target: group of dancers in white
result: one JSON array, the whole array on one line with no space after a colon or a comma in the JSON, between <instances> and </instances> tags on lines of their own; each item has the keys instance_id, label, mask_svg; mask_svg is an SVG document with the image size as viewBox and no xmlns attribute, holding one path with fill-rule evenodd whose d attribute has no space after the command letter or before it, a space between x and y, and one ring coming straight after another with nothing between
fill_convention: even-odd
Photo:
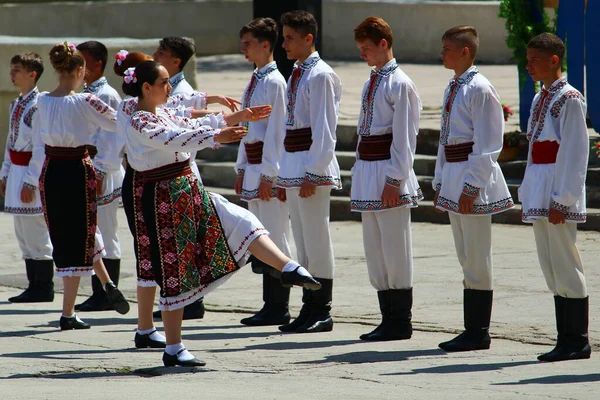
<instances>
[{"instance_id":1,"label":"group of dancers in white","mask_svg":"<svg viewBox=\"0 0 600 400\"><path fill-rule=\"evenodd\" d=\"M17 54L11 59L11 79L22 94L11 105L5 160L0 171L0 190L5 197L5 212L14 214L15 231L25 262L29 287L11 303L54 301L53 270L64 280L61 330L90 328L75 312L111 310L126 314L130 306L118 287L121 253L117 231L118 204L121 198L134 244L137 280L138 327L134 341L137 348L164 348L163 365L205 366L184 347L181 335L182 320L204 316L203 297L249 262L254 272L263 274L263 309L240 322L251 326L278 325L282 332L311 333L332 331L334 323L331 314L335 262L329 228L330 192L341 188L340 170L335 154L337 120L341 95L341 80L315 50L318 26L310 12L294 11L282 15L283 46L289 59L297 60L288 83L281 75L272 56L281 28L270 18L256 18L240 29L242 53L256 67L241 100L195 91L184 78L183 69L196 50L186 38L164 37L153 55L122 50L115 55L113 69L122 79L123 100L104 77L109 55L104 44L92 40L76 46L67 42L54 46L48 55L59 80L54 91L40 93L36 85L44 69L41 57L34 53ZM377 293L383 321L376 329L359 337L368 341L404 340L412 337L413 270L410 211L423 197L413 169L421 106L416 86L393 59L391 27L381 18L369 17L353 30L361 58L374 68L364 87L358 129L357 159L352 171L351 208L362 213L363 237L369 278ZM448 352L489 349L492 295L491 215L515 207L497 160L502 144L504 122L497 92L473 64L478 45L477 32L470 26L449 29L442 38L444 66L456 72L445 93L440 141L434 182L436 208L449 213L458 256L464 273L465 332L439 346ZM582 96L560 76L560 38L543 36L530 41L531 65L547 63L531 72L549 88L534 100L530 137L530 157L521 193L524 221L533 222L542 268L555 297L558 337L556 348L539 359L546 361L590 357L585 280L575 240L575 222L585 221L585 176L575 183L568 174L582 173L572 154L583 154L579 141L561 135L564 124L580 133L581 125L573 110L586 110ZM197 151L239 141L235 190L248 205L248 211L205 189L195 161ZM303 287L302 310L292 322L288 307L291 286ZM92 276L93 295L79 305L75 304L81 276ZM291 259L289 241L290 224L297 250L297 261ZM154 317L162 318L165 336L155 330ZM231 112L211 111L207 106L218 102ZM159 312L153 314L155 288L159 287Z\"/></svg>"}]
</instances>

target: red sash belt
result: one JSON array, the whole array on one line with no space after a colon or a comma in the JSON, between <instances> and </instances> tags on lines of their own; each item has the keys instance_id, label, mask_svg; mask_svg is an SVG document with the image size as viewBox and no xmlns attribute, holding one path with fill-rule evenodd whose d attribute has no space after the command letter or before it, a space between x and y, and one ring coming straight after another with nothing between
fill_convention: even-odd
<instances>
[{"instance_id":1,"label":"red sash belt","mask_svg":"<svg viewBox=\"0 0 600 400\"><path fill-rule=\"evenodd\" d=\"M556 141L544 141L540 142L534 142L532 145L532 164L552 164L556 162L557 155L559 148L559 143Z\"/></svg>"},{"instance_id":2,"label":"red sash belt","mask_svg":"<svg viewBox=\"0 0 600 400\"><path fill-rule=\"evenodd\" d=\"M32 157L32 152L19 152L11 150L9 150L10 159L12 164L14 165L21 166L28 166Z\"/></svg>"},{"instance_id":3,"label":"red sash belt","mask_svg":"<svg viewBox=\"0 0 600 400\"><path fill-rule=\"evenodd\" d=\"M388 134L372 136L362 136L358 147L359 159L366 161L373 161L386 160L391 158L391 153L390 151L393 139L393 133Z\"/></svg>"},{"instance_id":4,"label":"red sash belt","mask_svg":"<svg viewBox=\"0 0 600 400\"><path fill-rule=\"evenodd\" d=\"M88 152L91 159L94 159L98 152L97 148L96 147L91 145L87 145Z\"/></svg>"},{"instance_id":5,"label":"red sash belt","mask_svg":"<svg viewBox=\"0 0 600 400\"><path fill-rule=\"evenodd\" d=\"M153 169L145 171L137 171L138 176L142 179L143 183L152 183L175 178L187 175L192 174L192 172L189 159L184 161L178 162L170 164Z\"/></svg>"},{"instance_id":6,"label":"red sash belt","mask_svg":"<svg viewBox=\"0 0 600 400\"><path fill-rule=\"evenodd\" d=\"M474 142L467 142L455 145L445 145L444 147L446 162L452 163L463 162L468 161L468 155L472 153Z\"/></svg>"},{"instance_id":7,"label":"red sash belt","mask_svg":"<svg viewBox=\"0 0 600 400\"><path fill-rule=\"evenodd\" d=\"M45 152L46 156L50 159L61 160L78 160L86 158L88 154L87 146L71 147L57 147L45 145Z\"/></svg>"},{"instance_id":8,"label":"red sash belt","mask_svg":"<svg viewBox=\"0 0 600 400\"><path fill-rule=\"evenodd\" d=\"M244 143L248 164L259 164L262 162L263 150L264 143L261 141L253 143L247 144L249 143Z\"/></svg>"},{"instance_id":9,"label":"red sash belt","mask_svg":"<svg viewBox=\"0 0 600 400\"><path fill-rule=\"evenodd\" d=\"M295 152L308 151L312 144L312 133L311 128L301 128L303 129L291 130L287 130L286 135L284 141L284 145L285 151L291 153Z\"/></svg>"}]
</instances>

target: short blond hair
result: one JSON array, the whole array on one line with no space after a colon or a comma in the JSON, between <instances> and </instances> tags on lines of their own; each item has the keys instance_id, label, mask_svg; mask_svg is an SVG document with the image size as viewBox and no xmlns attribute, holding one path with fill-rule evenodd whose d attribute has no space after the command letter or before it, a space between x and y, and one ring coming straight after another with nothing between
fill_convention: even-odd
<instances>
[{"instance_id":1,"label":"short blond hair","mask_svg":"<svg viewBox=\"0 0 600 400\"><path fill-rule=\"evenodd\" d=\"M446 40L446 39L463 47L467 47L469 50L473 59L475 58L477 51L479 43L478 35L476 29L471 26L457 26L447 30L442 37L442 40Z\"/></svg>"}]
</instances>

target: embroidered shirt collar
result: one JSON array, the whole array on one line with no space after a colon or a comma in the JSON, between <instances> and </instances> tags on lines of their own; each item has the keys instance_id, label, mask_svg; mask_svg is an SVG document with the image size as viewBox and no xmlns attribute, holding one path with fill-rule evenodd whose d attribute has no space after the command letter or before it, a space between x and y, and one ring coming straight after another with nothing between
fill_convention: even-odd
<instances>
[{"instance_id":1,"label":"embroidered shirt collar","mask_svg":"<svg viewBox=\"0 0 600 400\"><path fill-rule=\"evenodd\" d=\"M466 83L471 80L469 79L471 78L478 73L479 73L478 69L476 66L472 66L466 70L459 78L454 78L450 80L450 84L457 83L461 85L462 85Z\"/></svg>"},{"instance_id":2,"label":"embroidered shirt collar","mask_svg":"<svg viewBox=\"0 0 600 400\"><path fill-rule=\"evenodd\" d=\"M382 68L378 70L374 68L374 69L371 70L371 75L378 74L381 76L387 76L394 72L398 67L398 65L395 58L392 58L390 61L385 64Z\"/></svg>"},{"instance_id":3,"label":"embroidered shirt collar","mask_svg":"<svg viewBox=\"0 0 600 400\"><path fill-rule=\"evenodd\" d=\"M300 64L299 65L296 61L295 67L298 67L304 69L302 70L307 70L312 68L320 59L319 52L315 51Z\"/></svg>"},{"instance_id":4,"label":"embroidered shirt collar","mask_svg":"<svg viewBox=\"0 0 600 400\"><path fill-rule=\"evenodd\" d=\"M276 70L277 70L277 65L275 61L272 61L261 68L254 71L254 73L257 79L262 79L270 73Z\"/></svg>"},{"instance_id":5,"label":"embroidered shirt collar","mask_svg":"<svg viewBox=\"0 0 600 400\"><path fill-rule=\"evenodd\" d=\"M551 93L555 93L556 92L566 85L567 82L566 77L562 76L562 77L558 79L551 84L550 88L546 89L544 86L542 90L546 90Z\"/></svg>"},{"instance_id":6,"label":"embroidered shirt collar","mask_svg":"<svg viewBox=\"0 0 600 400\"><path fill-rule=\"evenodd\" d=\"M170 77L169 81L173 89L182 81L185 79L184 72L182 71Z\"/></svg>"},{"instance_id":7,"label":"embroidered shirt collar","mask_svg":"<svg viewBox=\"0 0 600 400\"><path fill-rule=\"evenodd\" d=\"M30 91L26 94L21 96L19 96L19 102L28 103L32 98L38 94L39 94L39 90L38 90L37 86Z\"/></svg>"},{"instance_id":8,"label":"embroidered shirt collar","mask_svg":"<svg viewBox=\"0 0 600 400\"><path fill-rule=\"evenodd\" d=\"M104 77L102 77L95 81L90 85L89 86L85 85L84 90L84 92L89 93L97 93L101 87L107 84L108 83L106 77L102 76Z\"/></svg>"}]
</instances>

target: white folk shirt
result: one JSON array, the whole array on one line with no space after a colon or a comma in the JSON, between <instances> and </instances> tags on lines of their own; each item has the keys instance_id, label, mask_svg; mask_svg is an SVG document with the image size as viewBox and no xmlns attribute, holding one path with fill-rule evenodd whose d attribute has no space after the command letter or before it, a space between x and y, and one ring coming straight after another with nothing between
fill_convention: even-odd
<instances>
[{"instance_id":1,"label":"white folk shirt","mask_svg":"<svg viewBox=\"0 0 600 400\"><path fill-rule=\"evenodd\" d=\"M313 52L303 63L295 65L293 74L288 81L287 96L286 129L291 130L310 128L312 132L312 144L309 150L291 153L284 150L277 182L277 187L288 188L300 187L304 181L320 186L341 189L340 169L335 155L336 131L339 108L341 97L341 81L329 65L320 58L318 52ZM297 80L293 82L295 74L299 74Z\"/></svg>"},{"instance_id":2,"label":"white folk shirt","mask_svg":"<svg viewBox=\"0 0 600 400\"><path fill-rule=\"evenodd\" d=\"M237 173L244 176L242 191L242 200L249 201L258 199L258 188L261 181L274 183L279 172L280 162L283 152L283 143L285 135L285 104L286 82L284 78L278 70L275 62L271 62L260 69L254 71L252 78L245 90L243 98L243 107L263 105L272 105L272 111L268 119L244 124L248 127L248 135L244 137L239 146L237 161L235 167ZM263 142L262 164L248 164L244 143Z\"/></svg>"},{"instance_id":3,"label":"white folk shirt","mask_svg":"<svg viewBox=\"0 0 600 400\"><path fill-rule=\"evenodd\" d=\"M172 88L171 95L184 94L191 94L195 92L191 85L190 85L185 78L183 71L170 77L170 81Z\"/></svg>"},{"instance_id":4,"label":"white folk shirt","mask_svg":"<svg viewBox=\"0 0 600 400\"><path fill-rule=\"evenodd\" d=\"M475 197L474 209L471 215L487 215L499 213L515 206L497 160L503 146L504 121L502 109L498 94L489 81L478 71L477 67L472 66L457 79L452 79L445 92L442 112L440 137L433 186L438 193L438 208L459 214L458 204L460 196L464 194ZM455 145L473 141L473 151L468 157L468 161L451 163L445 161L444 145Z\"/></svg>"},{"instance_id":5,"label":"white folk shirt","mask_svg":"<svg viewBox=\"0 0 600 400\"><path fill-rule=\"evenodd\" d=\"M34 138L33 120L37 110L37 101L40 94L36 86L34 89L11 102L9 109L9 131L7 139L5 156L0 173L0 178L6 182L4 212L19 215L42 215L42 210L40 196L38 190L39 178L44 160L44 154L38 154L36 158L31 158L28 166L13 165L10 156L10 151L23 152L33 152ZM35 190L34 201L29 203L22 203L20 195L24 187Z\"/></svg>"},{"instance_id":6,"label":"white folk shirt","mask_svg":"<svg viewBox=\"0 0 600 400\"><path fill-rule=\"evenodd\" d=\"M567 222L582 223L586 221L586 188L585 183L589 153L589 139L586 124L586 112L587 108L584 97L562 77L554 82L546 91L545 87L533 100L528 125L527 137L530 142L527 166L522 184L519 189L519 199L522 203L523 222L530 222L542 218L547 219L549 208L554 208L564 213ZM533 142L555 141L560 144L555 164L532 164L532 148Z\"/></svg>"},{"instance_id":7,"label":"white folk shirt","mask_svg":"<svg viewBox=\"0 0 600 400\"><path fill-rule=\"evenodd\" d=\"M191 119L177 116L164 109L158 109L156 115L146 111L134 111L127 121L126 136L126 151L129 164L137 171L146 171L190 159L190 151L194 152L206 148L218 148L218 143L214 141L214 136L218 134L226 125L222 114L212 115L198 119Z\"/></svg>"},{"instance_id":8,"label":"white folk shirt","mask_svg":"<svg viewBox=\"0 0 600 400\"><path fill-rule=\"evenodd\" d=\"M393 134L393 140L390 150L391 158L387 160L370 161L359 160L358 149L356 153L357 159L352 169L351 204L351 211L368 212L396 208L385 205L381 200L383 190L386 184L392 185L400 188L401 192L399 207L417 207L417 200L422 200L423 196L413 169L420 115L422 107L416 87L412 81L399 67L394 58L379 70L373 70L363 89L362 102L358 128L359 144L363 137Z\"/></svg>"}]
</instances>

